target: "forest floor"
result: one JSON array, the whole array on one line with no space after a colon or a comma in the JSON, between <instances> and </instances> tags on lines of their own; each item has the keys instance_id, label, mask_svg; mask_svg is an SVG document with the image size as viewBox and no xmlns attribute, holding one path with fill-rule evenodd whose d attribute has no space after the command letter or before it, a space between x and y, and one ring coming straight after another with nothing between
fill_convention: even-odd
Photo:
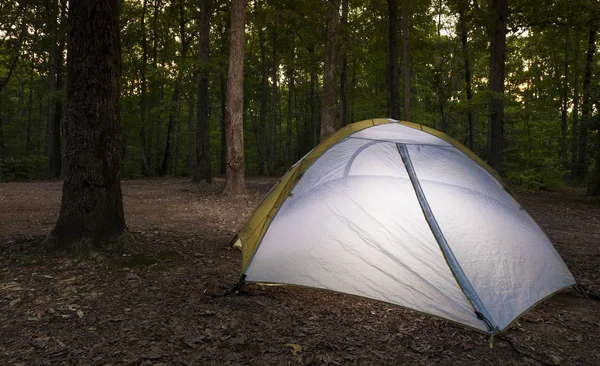
<instances>
[{"instance_id":1,"label":"forest floor","mask_svg":"<svg viewBox=\"0 0 600 366\"><path fill-rule=\"evenodd\" d=\"M218 180L214 186L190 184L187 179L156 179L123 181L123 192L127 224L137 242L148 248L145 255L117 258L95 257L84 261L59 257L40 258L27 254L32 247L39 245L53 227L59 213L61 182L0 183L0 364L27 365L213 365L236 364L279 365L314 364L427 365L431 364L474 365L520 365L525 364L600 365L600 304L569 289L545 301L522 317L506 334L518 350L497 337L491 350L486 335L390 305L322 291L301 288L250 286L246 294L224 297L211 297L229 290L238 280L241 252L229 246L233 236L276 180L255 178L248 181L249 195L243 198L221 197L218 193L223 182ZM576 278L596 292L600 292L600 202L575 191L556 193L542 192L519 195L523 204L545 229Z\"/></svg>"}]
</instances>

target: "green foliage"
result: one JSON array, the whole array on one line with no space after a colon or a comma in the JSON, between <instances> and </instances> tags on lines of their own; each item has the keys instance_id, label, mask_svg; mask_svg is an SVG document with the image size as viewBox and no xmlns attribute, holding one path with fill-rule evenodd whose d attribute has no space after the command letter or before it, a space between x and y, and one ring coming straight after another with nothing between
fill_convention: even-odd
<instances>
[{"instance_id":1,"label":"green foliage","mask_svg":"<svg viewBox=\"0 0 600 366\"><path fill-rule=\"evenodd\" d=\"M198 71L209 71L209 104L210 138L213 172L218 173L221 166L221 137L223 83L227 70L229 0L212 0L210 59L207 65L198 63L198 4L190 0L147 1L144 13L143 1L123 0L121 6L122 80L121 101L124 136L122 176L128 178L156 175L164 159L169 117L174 115L174 125L169 175L190 175L195 161ZM571 140L579 136L573 131L574 113L574 93L578 89L580 114L583 77L590 21L599 13L597 4L588 0L559 0L544 4L522 0L511 1L508 27L505 93L505 176L510 183L525 189L559 189L567 176L568 167L561 160L561 103L565 78L568 104L567 159L571 160ZM275 126L276 151L275 158L276 172L281 173L313 147L314 119L319 122L327 6L327 2L319 0L263 1L248 2L245 62L244 136L247 175L258 172L259 148L263 148L265 164L269 154L273 122ZM463 0L409 2L409 56L412 115L413 121L444 130L465 145L469 137L468 112L474 115L474 152L486 159L487 146L490 16L487 2L471 2ZM64 99L64 88L49 96L48 83L50 37L47 4L10 1L1 4L0 19L0 81L7 77L16 51L19 58L10 78L0 92L4 164L2 180L42 179L45 175L46 133L49 97ZM347 87L348 119L352 121L389 116L388 43L388 9L386 0L351 0L347 27L341 27L339 48L347 54ZM471 104L467 101L465 75L465 51L461 42L459 18L465 22L473 93ZM598 167L596 134L591 132L588 152L590 168ZM272 95L273 53L277 56L277 98ZM592 85L596 86L599 57L594 57ZM268 73L267 90L263 95L262 76L263 66ZM294 87L289 101L290 73L294 70ZM266 103L264 124L261 128L261 107L263 99ZM59 38L67 35L64 23L59 28ZM264 36L264 60L261 54L260 33ZM178 79L181 83L179 98L174 98ZM146 87L144 104L141 97L144 78ZM568 59L568 74L564 76L564 61ZM592 102L599 99L593 86ZM147 58L144 64L144 37ZM293 112L288 122L288 106ZM63 81L66 69L62 64Z\"/></svg>"}]
</instances>

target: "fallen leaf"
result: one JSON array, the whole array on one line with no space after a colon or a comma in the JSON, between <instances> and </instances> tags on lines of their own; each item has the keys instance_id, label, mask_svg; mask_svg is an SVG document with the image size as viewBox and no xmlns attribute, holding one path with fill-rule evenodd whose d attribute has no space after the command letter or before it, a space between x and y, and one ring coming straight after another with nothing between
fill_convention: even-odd
<instances>
[{"instance_id":1,"label":"fallen leaf","mask_svg":"<svg viewBox=\"0 0 600 366\"><path fill-rule=\"evenodd\" d=\"M464 351L468 351L472 350L474 346L473 345L473 344L468 343L464 343L463 342L462 347Z\"/></svg>"},{"instance_id":2,"label":"fallen leaf","mask_svg":"<svg viewBox=\"0 0 600 366\"><path fill-rule=\"evenodd\" d=\"M294 344L288 343L284 345L284 347L291 348L291 351L293 355L297 355L298 353L302 352L303 348L301 345L297 344Z\"/></svg>"},{"instance_id":3,"label":"fallen leaf","mask_svg":"<svg viewBox=\"0 0 600 366\"><path fill-rule=\"evenodd\" d=\"M83 318L84 314L84 313L80 308L78 311L77 309L77 314L79 318Z\"/></svg>"}]
</instances>

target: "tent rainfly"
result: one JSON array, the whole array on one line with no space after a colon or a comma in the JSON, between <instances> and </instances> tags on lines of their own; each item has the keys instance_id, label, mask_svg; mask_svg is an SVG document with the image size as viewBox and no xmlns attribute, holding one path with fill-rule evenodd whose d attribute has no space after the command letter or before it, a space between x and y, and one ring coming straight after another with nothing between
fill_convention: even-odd
<instances>
[{"instance_id":1,"label":"tent rainfly","mask_svg":"<svg viewBox=\"0 0 600 366\"><path fill-rule=\"evenodd\" d=\"M491 334L503 331L517 318L540 301L577 282L543 231L507 190L495 172L468 149L445 134L418 124L385 119L373 119L348 125L325 140L295 164L269 193L238 234L238 243L243 248L242 281L248 283L290 284L324 289L379 300L445 319Z\"/></svg>"}]
</instances>

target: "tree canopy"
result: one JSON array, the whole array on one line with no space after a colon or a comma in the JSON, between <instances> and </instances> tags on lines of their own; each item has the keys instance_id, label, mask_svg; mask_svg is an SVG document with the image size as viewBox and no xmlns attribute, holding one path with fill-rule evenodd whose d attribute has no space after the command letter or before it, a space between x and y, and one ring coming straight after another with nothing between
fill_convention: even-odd
<instances>
[{"instance_id":1,"label":"tree canopy","mask_svg":"<svg viewBox=\"0 0 600 366\"><path fill-rule=\"evenodd\" d=\"M596 37L600 4L593 0L539 2L512 0L507 3L506 28L502 130L489 130L488 123L498 88L491 88L490 69L494 51L493 32L504 32L494 21L502 1L452 0L409 1L359 0L338 1L300 0L273 1L257 0L246 3L243 103L244 150L246 174L281 174L319 142L323 107L334 102L327 115L334 114L334 127L368 118L407 115L414 121L446 132L486 159L490 159L490 136L501 137L503 176L512 184L531 189L554 189L567 182L588 183L590 193L600 194L600 136L598 132L598 62ZM120 2L120 22L122 69L120 98L124 132L121 173L122 177L195 175L197 162L196 146L198 127L207 130L208 146L201 155L213 174L224 174L226 165L225 126L231 9L231 1L213 0L209 3L186 0L125 0ZM0 3L0 180L22 180L61 176L60 157L64 158L65 59L68 22L66 0L26 2L8 0ZM324 94L324 82L331 79L324 70L329 37L327 22L333 7L339 10L333 94ZM208 30L209 54L199 51ZM205 168L199 179L210 180ZM208 84L208 93L204 96L202 83ZM392 41L399 42L395 49L389 45ZM202 17L201 8L211 13Z\"/></svg>"}]
</instances>

